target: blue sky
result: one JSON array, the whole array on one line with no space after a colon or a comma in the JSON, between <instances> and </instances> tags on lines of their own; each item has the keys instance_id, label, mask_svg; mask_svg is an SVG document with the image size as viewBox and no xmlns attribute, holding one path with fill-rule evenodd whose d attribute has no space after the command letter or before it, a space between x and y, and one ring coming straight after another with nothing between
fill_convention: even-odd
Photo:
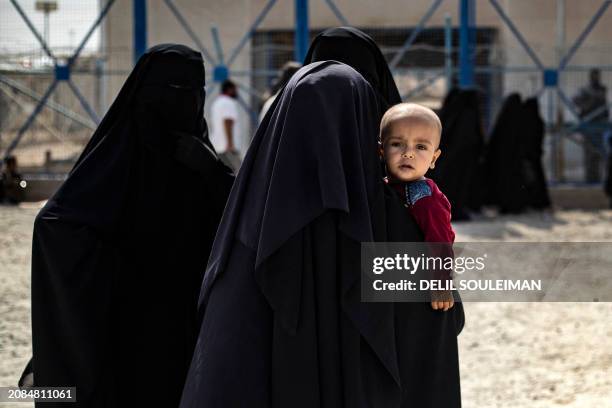
<instances>
[{"instance_id":1,"label":"blue sky","mask_svg":"<svg viewBox=\"0 0 612 408\"><path fill-rule=\"evenodd\" d=\"M58 0L58 10L50 14L50 44L51 48L62 47L76 47L95 20L99 9L99 0ZM9 0L0 0L0 54L19 52L29 52L39 50L40 46ZM35 0L16 0L42 36L44 20L42 13L35 10ZM98 50L100 33L98 28L88 43L86 49L91 50Z\"/></svg>"}]
</instances>

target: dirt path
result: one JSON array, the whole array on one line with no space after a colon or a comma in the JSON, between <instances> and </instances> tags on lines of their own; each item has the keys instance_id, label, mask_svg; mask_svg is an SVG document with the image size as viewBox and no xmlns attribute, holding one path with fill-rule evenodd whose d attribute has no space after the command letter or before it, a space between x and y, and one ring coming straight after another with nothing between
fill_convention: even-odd
<instances>
[{"instance_id":1,"label":"dirt path","mask_svg":"<svg viewBox=\"0 0 612 408\"><path fill-rule=\"evenodd\" d=\"M462 382L463 406L469 408L509 407L515 408L592 407L608 407L612 398L612 303L469 303L465 305L467 324L459 338ZM30 266L32 223L38 210L33 208L0 207L0 386L13 386L31 353L30 336ZM490 219L455 225L458 241L612 241L612 211L588 212L570 211L554 214L538 214ZM0 403L0 407L14 407L27 408L29 404L6 404Z\"/></svg>"}]
</instances>

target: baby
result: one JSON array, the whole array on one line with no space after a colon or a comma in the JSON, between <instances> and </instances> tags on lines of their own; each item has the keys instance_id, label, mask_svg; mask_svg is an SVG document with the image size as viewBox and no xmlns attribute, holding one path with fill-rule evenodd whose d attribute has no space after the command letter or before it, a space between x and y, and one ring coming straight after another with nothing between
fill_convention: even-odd
<instances>
[{"instance_id":1,"label":"baby","mask_svg":"<svg viewBox=\"0 0 612 408\"><path fill-rule=\"evenodd\" d=\"M451 207L447 198L439 189L434 181L424 176L428 169L433 169L441 153L439 147L442 128L439 118L431 109L412 103L401 103L390 108L383 116L380 127L380 154L385 160L387 176L385 181L399 193L406 207L417 223L423 233L426 242L449 243L448 250L452 257L452 245L455 235L451 225ZM433 309L446 311L452 307L454 303L449 292L435 292L431 303Z\"/></svg>"}]
</instances>

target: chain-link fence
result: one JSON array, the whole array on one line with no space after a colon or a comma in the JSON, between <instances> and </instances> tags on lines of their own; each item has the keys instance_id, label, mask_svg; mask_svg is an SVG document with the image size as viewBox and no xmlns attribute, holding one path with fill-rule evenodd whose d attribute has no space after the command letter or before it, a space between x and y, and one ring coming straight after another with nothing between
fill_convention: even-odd
<instances>
[{"instance_id":1,"label":"chain-link fence","mask_svg":"<svg viewBox=\"0 0 612 408\"><path fill-rule=\"evenodd\" d=\"M25 1L17 2L17 8L11 1L1 0L0 8L0 151L4 151L16 137L43 97L55 78L54 61L43 48L40 42L28 27L20 12L24 13L32 25L58 61L65 61L72 55L100 11L95 2L77 1L47 2L48 12L43 11L44 2ZM59 82L40 113L24 133L14 154L18 157L21 167L51 170L54 165L61 172L67 171L97 125L84 109L67 82ZM105 58L99 53L100 33L95 30L71 70L70 79L95 112L103 112L103 83L100 63ZM48 5L53 3L58 7L57 11Z\"/></svg>"},{"instance_id":2,"label":"chain-link fence","mask_svg":"<svg viewBox=\"0 0 612 408\"><path fill-rule=\"evenodd\" d=\"M602 16L593 35L595 39L580 46L565 70L557 72L559 93L554 86L545 86L543 68L532 61L513 33L485 0L477 0L478 11L474 33L474 84L481 97L482 126L486 133L492 126L505 97L515 92L526 98L534 96L539 100L541 114L546 123L545 156L546 174L551 181L584 183L590 160L594 162L601 179L604 171L608 149L609 129L600 123L592 125L579 124L584 117L572 101L589 83L589 71L597 66L601 71L601 83L608 88L608 103L612 98L612 48L601 40L601 31L612 25L612 11ZM457 83L459 68L459 32L457 15L448 16L448 8L433 11L430 22L420 25L419 18L412 18L413 23L389 27L366 23L368 17L359 18L358 1L350 15L355 17L350 22L373 37L392 66L397 84L404 99L438 108L450 87ZM0 0L0 152L16 137L54 77L54 66L13 5L14 0ZM95 121L66 83L60 82L45 108L25 133L15 152L23 165L49 168L65 169L77 155L95 127ZM258 27L248 39L248 69L231 74L249 108L252 121L245 131L251 136L257 123L255 118L270 93L270 88L283 64L294 59L294 37L293 16L287 16L286 28ZM97 116L101 117L114 96L116 85L126 78L133 63L131 39L108 46L107 35L96 30L72 70L71 79ZM62 12L51 13L45 30L44 13L35 10L34 2L18 1L40 33L48 32L51 51L60 59L69 57L102 9L97 1L67 1L58 2ZM540 38L533 34L535 17L554 29L557 16L552 1L532 16L520 11L528 7L528 0L511 3L516 12L511 16L518 30L528 31L529 46L547 68L557 65L598 7L580 9L580 20L573 21L573 4L568 4L568 33L563 46L558 46L556 38ZM168 23L148 27L157 42L174 41L174 35L164 33ZM330 24L311 18L310 39ZM190 4L190 11L202 9L206 16L207 4ZM398 57L407 39L415 34L413 43ZM213 66L207 62L208 82L211 86ZM186 7L189 1L175 2L177 8ZM312 1L310 8L328 6ZM214 47L207 38L206 45L212 51ZM131 33L131 28L121 27L124 32ZM192 40L186 44L198 48Z\"/></svg>"}]
</instances>

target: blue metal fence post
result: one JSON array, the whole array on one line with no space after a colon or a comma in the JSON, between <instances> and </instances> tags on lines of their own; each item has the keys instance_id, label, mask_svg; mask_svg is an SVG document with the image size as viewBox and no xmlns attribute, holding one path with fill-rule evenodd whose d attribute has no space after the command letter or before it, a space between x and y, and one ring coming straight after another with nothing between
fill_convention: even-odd
<instances>
[{"instance_id":1,"label":"blue metal fence post","mask_svg":"<svg viewBox=\"0 0 612 408\"><path fill-rule=\"evenodd\" d=\"M294 57L296 61L301 62L304 60L309 46L309 32L308 9L308 0L295 0L295 46Z\"/></svg>"},{"instance_id":2,"label":"blue metal fence post","mask_svg":"<svg viewBox=\"0 0 612 408\"><path fill-rule=\"evenodd\" d=\"M476 41L477 43L476 36L477 32L476 27L476 0L470 0L469 13L469 30L470 50L473 61L476 54Z\"/></svg>"},{"instance_id":3,"label":"blue metal fence post","mask_svg":"<svg viewBox=\"0 0 612 408\"><path fill-rule=\"evenodd\" d=\"M453 76L452 69L453 71L452 60L452 20L450 15L446 14L445 17L445 31L444 29L445 39L444 43L445 45L445 67L446 85L446 89L448 93L451 90L452 86L452 80Z\"/></svg>"},{"instance_id":4,"label":"blue metal fence post","mask_svg":"<svg viewBox=\"0 0 612 408\"><path fill-rule=\"evenodd\" d=\"M134 65L147 48L147 11L146 13L147 0L133 0L133 51Z\"/></svg>"},{"instance_id":5,"label":"blue metal fence post","mask_svg":"<svg viewBox=\"0 0 612 408\"><path fill-rule=\"evenodd\" d=\"M460 48L459 63L460 67L459 76L459 85L462 87L470 87L474 85L473 48L474 35L471 33L475 18L475 5L474 0L460 0Z\"/></svg>"}]
</instances>

